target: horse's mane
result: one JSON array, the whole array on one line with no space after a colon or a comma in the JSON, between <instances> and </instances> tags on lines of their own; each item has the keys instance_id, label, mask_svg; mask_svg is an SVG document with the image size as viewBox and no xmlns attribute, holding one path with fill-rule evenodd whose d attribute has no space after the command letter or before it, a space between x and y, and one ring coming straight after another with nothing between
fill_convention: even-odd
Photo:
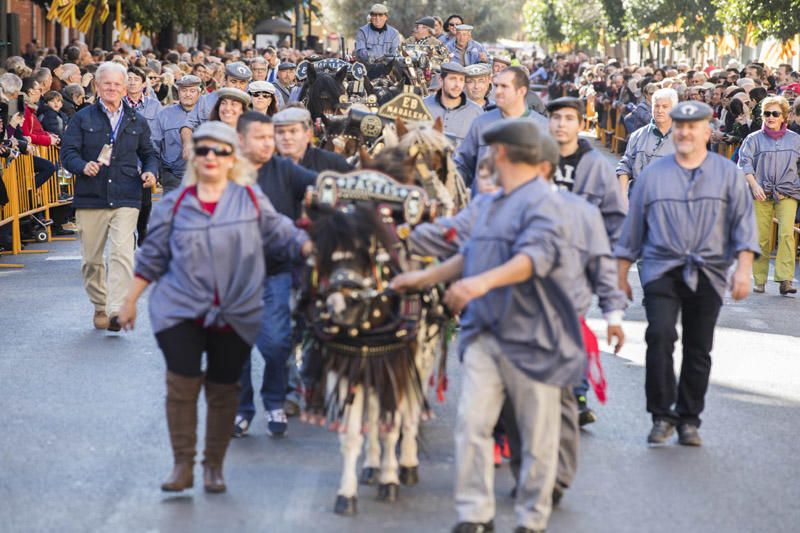
<instances>
[{"instance_id":1,"label":"horse's mane","mask_svg":"<svg viewBox=\"0 0 800 533\"><path fill-rule=\"evenodd\" d=\"M436 130L431 123L421 122L416 123L408 123L405 125L408 132L401 136L398 146L407 154L412 153L412 147L416 146L421 149L440 152L444 153L452 149L452 145L446 135Z\"/></svg>"},{"instance_id":2,"label":"horse's mane","mask_svg":"<svg viewBox=\"0 0 800 533\"><path fill-rule=\"evenodd\" d=\"M364 203L345 210L319 205L314 206L309 213L312 223L309 233L316 247L316 255L320 274L327 277L334 268L334 252L351 252L359 265L371 266L374 260L372 252L372 237L374 237L386 247L390 246L391 238L385 226L380 220L373 204Z\"/></svg>"}]
</instances>

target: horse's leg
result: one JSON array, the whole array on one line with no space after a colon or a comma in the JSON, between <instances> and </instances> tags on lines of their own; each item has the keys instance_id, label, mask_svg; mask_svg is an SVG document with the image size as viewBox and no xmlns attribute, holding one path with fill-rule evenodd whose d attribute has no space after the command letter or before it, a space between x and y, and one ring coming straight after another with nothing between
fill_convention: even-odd
<instances>
[{"instance_id":1,"label":"horse's leg","mask_svg":"<svg viewBox=\"0 0 800 533\"><path fill-rule=\"evenodd\" d=\"M399 489L398 464L396 452L396 448L399 437L400 429L400 416L399 412L394 412L391 417L390 424L381 434L382 455L378 495L379 501L393 502L397 500Z\"/></svg>"},{"instance_id":2,"label":"horse's leg","mask_svg":"<svg viewBox=\"0 0 800 533\"><path fill-rule=\"evenodd\" d=\"M364 393L360 386L355 389L353 401L350 405L346 406L339 430L340 451L343 459L342 473L334 513L350 516L355 515L357 511L356 503L357 499L357 463L363 443L362 425L363 421ZM344 401L348 392L348 384L344 382L340 384L340 401Z\"/></svg>"},{"instance_id":3,"label":"horse's leg","mask_svg":"<svg viewBox=\"0 0 800 533\"><path fill-rule=\"evenodd\" d=\"M367 394L367 435L365 447L365 460L361 474L360 483L367 485L377 484L381 458L381 449L379 439L379 406L376 394Z\"/></svg>"}]
</instances>

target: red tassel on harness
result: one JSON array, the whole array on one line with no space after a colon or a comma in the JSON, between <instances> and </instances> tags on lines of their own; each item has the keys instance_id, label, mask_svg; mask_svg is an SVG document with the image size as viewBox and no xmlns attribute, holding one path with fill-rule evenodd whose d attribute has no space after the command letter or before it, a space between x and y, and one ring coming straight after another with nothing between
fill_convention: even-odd
<instances>
[{"instance_id":1,"label":"red tassel on harness","mask_svg":"<svg viewBox=\"0 0 800 533\"><path fill-rule=\"evenodd\" d=\"M436 391L437 399L439 403L443 403L445 401L444 394L447 390L448 386L448 379L446 375L439 375Z\"/></svg>"},{"instance_id":2,"label":"red tassel on harness","mask_svg":"<svg viewBox=\"0 0 800 533\"><path fill-rule=\"evenodd\" d=\"M602 404L606 404L606 391L607 385L603 369L601 364L598 340L586 323L585 319L582 316L580 320L582 329L584 343L588 358L587 376L588 380L592 387L599 402ZM595 369L597 373L595 376Z\"/></svg>"},{"instance_id":3,"label":"red tassel on harness","mask_svg":"<svg viewBox=\"0 0 800 533\"><path fill-rule=\"evenodd\" d=\"M453 242L456 239L457 235L457 230L454 228L450 228L445 231L444 236L445 241L449 243Z\"/></svg>"}]
</instances>

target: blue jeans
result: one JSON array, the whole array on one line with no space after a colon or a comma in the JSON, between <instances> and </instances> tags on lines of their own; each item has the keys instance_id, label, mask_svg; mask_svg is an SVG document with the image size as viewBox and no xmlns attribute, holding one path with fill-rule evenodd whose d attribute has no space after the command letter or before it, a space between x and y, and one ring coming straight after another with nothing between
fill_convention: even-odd
<instances>
[{"instance_id":1,"label":"blue jeans","mask_svg":"<svg viewBox=\"0 0 800 533\"><path fill-rule=\"evenodd\" d=\"M265 366L260 393L266 410L282 409L286 398L287 380L287 363L292 347L292 332L289 300L292 283L291 273L288 272L267 276L264 288L264 301L265 307L261 330L255 343L265 362ZM239 401L238 414L252 420L255 414L254 393L251 377L251 361L248 359L243 368L240 380L242 388Z\"/></svg>"}]
</instances>

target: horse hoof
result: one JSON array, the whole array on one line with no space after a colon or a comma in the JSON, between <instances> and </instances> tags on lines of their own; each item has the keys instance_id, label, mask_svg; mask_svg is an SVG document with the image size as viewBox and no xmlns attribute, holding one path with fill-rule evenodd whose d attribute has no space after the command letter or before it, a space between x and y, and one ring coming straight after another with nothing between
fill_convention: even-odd
<instances>
[{"instance_id":1,"label":"horse hoof","mask_svg":"<svg viewBox=\"0 0 800 533\"><path fill-rule=\"evenodd\" d=\"M418 484L419 480L418 471L418 466L406 467L401 466L399 470L399 478L400 482L404 485L411 486Z\"/></svg>"},{"instance_id":2,"label":"horse hoof","mask_svg":"<svg viewBox=\"0 0 800 533\"><path fill-rule=\"evenodd\" d=\"M360 483L363 485L373 485L377 483L378 479L378 469L373 467L364 467L361 472Z\"/></svg>"},{"instance_id":3,"label":"horse hoof","mask_svg":"<svg viewBox=\"0 0 800 533\"><path fill-rule=\"evenodd\" d=\"M378 500L385 502L393 502L397 501L399 490L399 485L396 483L390 483L386 484L380 484L378 488Z\"/></svg>"},{"instance_id":4,"label":"horse hoof","mask_svg":"<svg viewBox=\"0 0 800 533\"><path fill-rule=\"evenodd\" d=\"M357 499L355 496L349 497L338 495L335 503L334 512L339 515L344 516L355 516L357 513Z\"/></svg>"}]
</instances>

